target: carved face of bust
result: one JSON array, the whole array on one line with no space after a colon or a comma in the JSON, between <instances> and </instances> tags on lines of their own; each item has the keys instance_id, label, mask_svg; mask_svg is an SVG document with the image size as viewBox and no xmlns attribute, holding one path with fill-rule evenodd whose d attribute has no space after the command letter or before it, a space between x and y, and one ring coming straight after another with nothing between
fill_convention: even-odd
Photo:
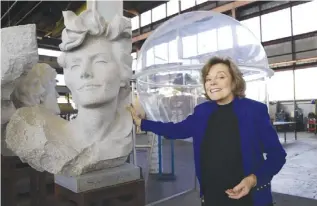
<instances>
[{"instance_id":1,"label":"carved face of bust","mask_svg":"<svg viewBox=\"0 0 317 206\"><path fill-rule=\"evenodd\" d=\"M115 99L118 95L120 87L120 68L113 55L111 42L107 41L106 37L93 37L89 36L86 41L84 46L76 50L66 53L64 71L65 83L72 93L75 103L83 107L93 107L101 105Z\"/></svg>"},{"instance_id":2,"label":"carved face of bust","mask_svg":"<svg viewBox=\"0 0 317 206\"><path fill-rule=\"evenodd\" d=\"M59 96L58 92L56 90L56 84L54 84L52 83L47 89L47 95L46 95L41 99L41 103L43 106L56 114L58 114L60 113L60 109L58 103L57 104L57 99Z\"/></svg>"},{"instance_id":3,"label":"carved face of bust","mask_svg":"<svg viewBox=\"0 0 317 206\"><path fill-rule=\"evenodd\" d=\"M32 69L32 70L25 75L21 77L20 81L17 84L11 97L14 103L17 108L29 106L41 105L55 114L59 114L60 110L57 102L58 94L56 90L56 79L55 81L56 74L55 70L47 64L43 63L37 63Z\"/></svg>"}]
</instances>

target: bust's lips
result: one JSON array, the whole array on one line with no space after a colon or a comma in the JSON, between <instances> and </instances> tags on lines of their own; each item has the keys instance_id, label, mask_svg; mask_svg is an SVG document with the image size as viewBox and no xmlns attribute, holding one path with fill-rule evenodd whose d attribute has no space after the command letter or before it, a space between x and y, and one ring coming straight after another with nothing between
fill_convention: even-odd
<instances>
[{"instance_id":1,"label":"bust's lips","mask_svg":"<svg viewBox=\"0 0 317 206\"><path fill-rule=\"evenodd\" d=\"M78 91L87 90L95 89L101 87L101 85L99 84L86 84L82 86L78 89Z\"/></svg>"}]
</instances>

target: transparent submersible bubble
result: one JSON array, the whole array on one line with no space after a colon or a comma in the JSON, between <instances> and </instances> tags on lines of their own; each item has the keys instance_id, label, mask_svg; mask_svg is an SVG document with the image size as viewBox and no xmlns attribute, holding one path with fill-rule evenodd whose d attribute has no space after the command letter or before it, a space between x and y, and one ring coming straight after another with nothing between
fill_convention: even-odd
<instances>
[{"instance_id":1,"label":"transparent submersible bubble","mask_svg":"<svg viewBox=\"0 0 317 206\"><path fill-rule=\"evenodd\" d=\"M148 119L165 122L170 121L177 122L181 121L193 112L193 108L198 104L205 101L203 86L201 81L200 72L205 62L213 56L224 56L229 57L237 63L247 83L247 96L254 99L265 102L267 100L265 79L274 75L273 71L270 69L265 51L260 42L248 28L244 27L241 23L230 17L223 14L209 11L196 11L182 14L175 17L165 22L154 31L144 43L139 53L138 57L136 73L136 87L140 102L146 112Z\"/></svg>"}]
</instances>

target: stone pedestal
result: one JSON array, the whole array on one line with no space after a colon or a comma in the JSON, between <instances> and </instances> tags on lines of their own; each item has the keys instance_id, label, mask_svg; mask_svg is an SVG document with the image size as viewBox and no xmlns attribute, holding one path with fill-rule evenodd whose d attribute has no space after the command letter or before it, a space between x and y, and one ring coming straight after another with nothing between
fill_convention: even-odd
<instances>
[{"instance_id":1,"label":"stone pedestal","mask_svg":"<svg viewBox=\"0 0 317 206\"><path fill-rule=\"evenodd\" d=\"M75 202L77 206L103 205L120 206L124 205L127 206L145 206L145 184L144 180L141 176L141 169L133 165L127 163L122 166L110 169L107 169L83 175L79 177L71 177L55 176L55 196L58 201L69 202Z\"/></svg>"},{"instance_id":2,"label":"stone pedestal","mask_svg":"<svg viewBox=\"0 0 317 206\"><path fill-rule=\"evenodd\" d=\"M76 177L68 177L57 175L55 175L55 183L75 193L79 193L87 191L101 188L120 184L140 179L141 175L140 168L136 166L131 164L126 163L118 167L106 169L89 173Z\"/></svg>"}]
</instances>

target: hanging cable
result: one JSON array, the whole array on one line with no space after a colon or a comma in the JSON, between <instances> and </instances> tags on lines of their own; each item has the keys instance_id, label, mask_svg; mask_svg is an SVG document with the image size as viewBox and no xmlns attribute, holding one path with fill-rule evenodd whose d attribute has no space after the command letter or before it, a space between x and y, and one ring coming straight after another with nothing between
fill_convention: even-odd
<instances>
[{"instance_id":1,"label":"hanging cable","mask_svg":"<svg viewBox=\"0 0 317 206\"><path fill-rule=\"evenodd\" d=\"M11 5L11 6L5 13L1 18L1 22L3 18L8 14L9 14L10 10L14 7L17 2L17 0Z\"/></svg>"},{"instance_id":2,"label":"hanging cable","mask_svg":"<svg viewBox=\"0 0 317 206\"><path fill-rule=\"evenodd\" d=\"M38 7L41 2L42 4L42 1L39 2L26 14L16 23L15 22L15 27L17 25L27 17L34 9Z\"/></svg>"}]
</instances>

